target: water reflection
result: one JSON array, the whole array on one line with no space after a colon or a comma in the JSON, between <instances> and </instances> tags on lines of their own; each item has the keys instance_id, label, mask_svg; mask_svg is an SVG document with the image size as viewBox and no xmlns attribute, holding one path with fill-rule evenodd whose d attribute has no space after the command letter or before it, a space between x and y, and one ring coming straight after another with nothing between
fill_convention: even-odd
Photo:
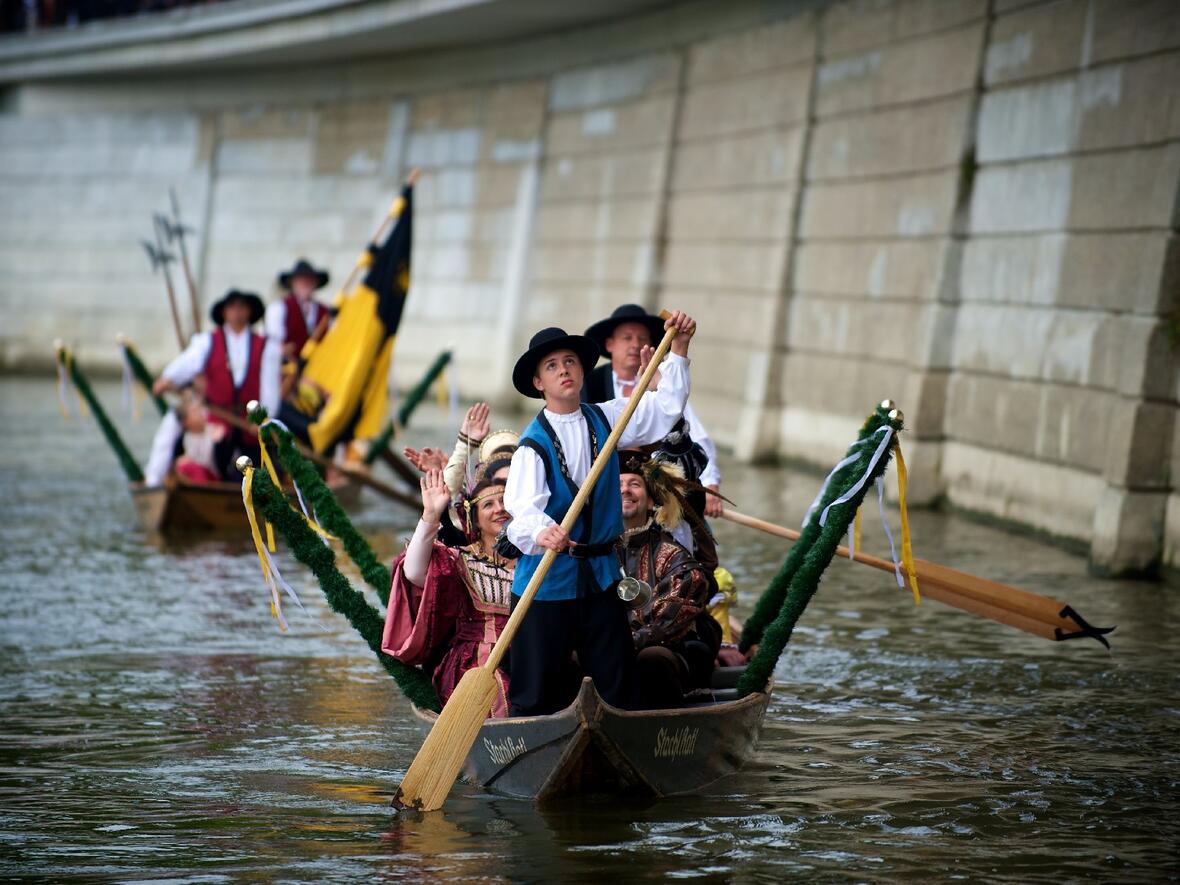
<instances>
[{"instance_id":1,"label":"water reflection","mask_svg":"<svg viewBox=\"0 0 1180 885\"><path fill-rule=\"evenodd\" d=\"M777 671L778 685L755 764L705 795L645 804L591 801L536 807L459 786L444 815L394 815L389 798L421 740L404 703L361 641L326 606L309 576L281 552L279 563L306 603L284 636L272 622L249 544L240 539L152 543L134 530L134 515L113 461L92 425L58 422L49 381L0 380L0 418L9 435L0 446L0 489L5 503L0 530L0 874L51 879L230 881L255 878L312 881L472 879L594 881L648 877L901 880L917 877L1060 881L1085 878L1154 881L1176 873L1180 684L1176 672L1177 588L1098 581L1071 552L940 514L913 514L918 555L1068 600L1095 624L1119 624L1111 654L1090 643L1048 643L929 602L917 608L880 573L846 562L834 563ZM793 472L730 468L726 491L743 510L783 522L796 522L817 486L817 477ZM776 569L784 547L736 526L717 526L726 561L749 598ZM395 550L415 518L370 500L359 521L385 556ZM144 452L151 427L131 426L132 444ZM866 545L881 549L866 520ZM102 386L106 402L118 402L117 390Z\"/></svg>"}]
</instances>

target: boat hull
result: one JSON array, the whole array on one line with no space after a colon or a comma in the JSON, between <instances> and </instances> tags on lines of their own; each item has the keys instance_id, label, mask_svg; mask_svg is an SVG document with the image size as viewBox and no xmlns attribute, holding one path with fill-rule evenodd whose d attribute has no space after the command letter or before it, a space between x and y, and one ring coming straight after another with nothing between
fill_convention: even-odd
<instances>
[{"instance_id":1,"label":"boat hull","mask_svg":"<svg viewBox=\"0 0 1180 885\"><path fill-rule=\"evenodd\" d=\"M751 694L738 699L667 710L627 711L611 706L599 697L590 679L585 679L574 702L563 711L546 716L486 720L465 762L464 775L471 782L497 794L543 801L574 795L627 795L659 797L693 793L740 769L753 754L769 701L769 692ZM436 713L414 710L425 733L435 723Z\"/></svg>"}]
</instances>

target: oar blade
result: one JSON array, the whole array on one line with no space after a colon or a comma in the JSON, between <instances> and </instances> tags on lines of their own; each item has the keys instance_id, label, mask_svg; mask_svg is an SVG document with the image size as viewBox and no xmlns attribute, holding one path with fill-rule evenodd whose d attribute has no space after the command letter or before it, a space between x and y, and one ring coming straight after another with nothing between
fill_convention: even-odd
<instances>
[{"instance_id":1,"label":"oar blade","mask_svg":"<svg viewBox=\"0 0 1180 885\"><path fill-rule=\"evenodd\" d=\"M492 670L481 667L468 670L447 702L407 772L394 799L394 805L424 811L433 811L441 807L455 782L478 733L491 709L498 687Z\"/></svg>"}]
</instances>

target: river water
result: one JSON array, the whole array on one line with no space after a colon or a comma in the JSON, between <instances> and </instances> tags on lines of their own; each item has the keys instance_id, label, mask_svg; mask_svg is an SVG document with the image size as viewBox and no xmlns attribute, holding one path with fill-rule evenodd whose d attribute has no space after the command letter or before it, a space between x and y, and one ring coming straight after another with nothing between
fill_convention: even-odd
<instances>
[{"instance_id":1,"label":"river water","mask_svg":"<svg viewBox=\"0 0 1180 885\"><path fill-rule=\"evenodd\" d=\"M178 882L399 880L625 881L664 877L737 881L966 879L1156 881L1178 876L1180 769L1179 587L1093 579L1082 557L1035 539L941 513L913 513L916 555L1068 601L1094 624L1118 624L1110 654L1092 641L1051 643L928 601L917 608L882 572L835 561L777 668L777 686L754 764L701 796L650 803L584 801L539 808L458 785L442 814L396 815L388 801L421 741L395 686L344 620L329 610L311 576L281 550L277 561L306 604L306 614L287 606L291 630L282 635L271 618L253 550L244 538L160 543L140 533L117 465L91 420L61 420L51 380L0 378L0 593L0 876L9 879ZM726 491L743 511L795 526L820 483L812 474L727 464ZM787 550L785 543L722 523L716 530L747 610ZM417 516L368 494L357 523L384 555L396 550ZM118 417L135 452L145 454L153 423ZM865 549L888 555L875 513L865 521ZM114 414L120 398L117 384L99 384L98 391ZM447 434L438 421L416 438L442 443Z\"/></svg>"}]
</instances>

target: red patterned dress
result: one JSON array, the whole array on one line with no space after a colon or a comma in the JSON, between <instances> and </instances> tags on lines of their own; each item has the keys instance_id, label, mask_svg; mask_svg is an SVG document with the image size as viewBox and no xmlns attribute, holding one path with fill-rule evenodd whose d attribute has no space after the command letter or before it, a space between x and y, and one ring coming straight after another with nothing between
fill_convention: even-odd
<instances>
[{"instance_id":1,"label":"red patterned dress","mask_svg":"<svg viewBox=\"0 0 1180 885\"><path fill-rule=\"evenodd\" d=\"M430 674L441 701L445 704L466 670L484 664L509 615L512 571L499 560L493 561L484 555L476 543L456 550L434 541L424 585L420 588L406 578L403 567L405 552L393 562L393 578L381 649L406 664L420 666ZM492 712L492 717L506 717L508 677L499 668L495 673L498 689Z\"/></svg>"}]
</instances>

